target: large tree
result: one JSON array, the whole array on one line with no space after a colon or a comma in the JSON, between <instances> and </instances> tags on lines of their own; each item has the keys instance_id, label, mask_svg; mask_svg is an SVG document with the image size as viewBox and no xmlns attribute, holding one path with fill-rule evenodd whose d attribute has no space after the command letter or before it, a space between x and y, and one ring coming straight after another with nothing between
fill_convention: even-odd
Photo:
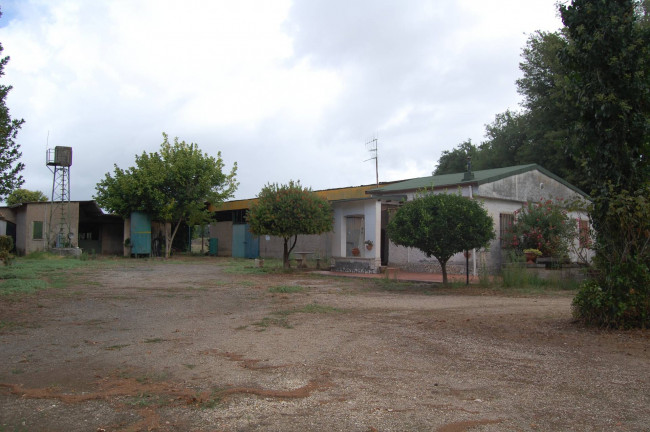
<instances>
[{"instance_id":1,"label":"large tree","mask_svg":"<svg viewBox=\"0 0 650 432\"><path fill-rule=\"evenodd\" d=\"M125 170L115 166L113 174L107 173L104 179L97 184L95 198L101 207L126 218L133 212L138 211L144 212L160 220L172 223L172 235L166 238L165 256L169 257L173 240L182 222L192 224L202 219L207 210L207 203L217 206L225 200L232 197L238 184L235 180L237 166L236 162L229 173L223 171L225 166L219 151L216 158L203 153L196 144L179 141L177 137L172 144L163 132L163 141L159 152L149 153L143 152L141 156L136 155L136 165Z\"/></svg>"},{"instance_id":2,"label":"large tree","mask_svg":"<svg viewBox=\"0 0 650 432\"><path fill-rule=\"evenodd\" d=\"M284 240L283 259L283 268L289 268L289 255L296 245L298 235L309 234L319 234L331 231L333 223L332 209L328 201L320 197L308 188L301 186L300 182L290 181L287 185L267 184L257 196L257 201L251 205L247 218L252 233L258 235L271 235L280 237Z\"/></svg>"},{"instance_id":3,"label":"large tree","mask_svg":"<svg viewBox=\"0 0 650 432\"><path fill-rule=\"evenodd\" d=\"M6 200L6 205L12 205L31 202L44 202L48 201L47 196L40 191L34 191L20 188L16 189L10 193Z\"/></svg>"},{"instance_id":4,"label":"large tree","mask_svg":"<svg viewBox=\"0 0 650 432\"><path fill-rule=\"evenodd\" d=\"M15 140L24 120L12 119L5 101L12 87L0 83L0 201L6 197L15 189L20 187L24 181L20 173L24 169L24 165L19 160L22 154L19 150L20 146ZM7 56L0 59L0 77L4 76L4 68L11 59ZM4 50L0 43L0 56Z\"/></svg>"},{"instance_id":5,"label":"large tree","mask_svg":"<svg viewBox=\"0 0 650 432\"><path fill-rule=\"evenodd\" d=\"M487 246L491 240L495 238L492 219L479 201L469 199L457 194L442 193L438 194L424 191L413 200L402 205L391 219L387 228L387 234L391 241L398 245L417 248L421 250L429 257L435 257L440 264L443 276L443 283L448 283L446 266L449 259L455 254L463 251Z\"/></svg>"},{"instance_id":6,"label":"large tree","mask_svg":"<svg viewBox=\"0 0 650 432\"><path fill-rule=\"evenodd\" d=\"M595 309L599 310L598 324L609 326L650 326L650 291L648 273L650 258L646 246L650 237L644 217L650 207L650 163L648 159L650 152L650 30L640 2L629 0L606 1L600 0L573 0L570 5L560 5L560 12L566 31L568 43L560 53L560 60L568 72L565 89L577 115L575 126L577 144L576 151L587 180L588 190L593 200L591 216L596 233L596 263L600 270L599 276L593 281L602 295L594 301L581 303L582 318L590 315ZM595 285L586 285L577 298L579 302ZM636 238L628 234L636 232Z\"/></svg>"}]
</instances>

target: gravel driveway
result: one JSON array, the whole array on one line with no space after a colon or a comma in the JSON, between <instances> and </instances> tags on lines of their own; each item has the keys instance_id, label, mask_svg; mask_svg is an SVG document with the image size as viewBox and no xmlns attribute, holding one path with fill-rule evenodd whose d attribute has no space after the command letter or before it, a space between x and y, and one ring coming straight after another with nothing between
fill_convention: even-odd
<instances>
[{"instance_id":1,"label":"gravel driveway","mask_svg":"<svg viewBox=\"0 0 650 432\"><path fill-rule=\"evenodd\" d=\"M0 331L0 431L439 431L650 431L650 334L646 331L603 331L581 328L570 321L570 293L516 295L473 288L442 288L438 285L409 285L383 281L332 277L308 274L232 274L232 260L199 258L172 261L128 260L93 267L74 277L67 288L43 290L34 295L0 299L0 320L5 324Z\"/></svg>"}]
</instances>

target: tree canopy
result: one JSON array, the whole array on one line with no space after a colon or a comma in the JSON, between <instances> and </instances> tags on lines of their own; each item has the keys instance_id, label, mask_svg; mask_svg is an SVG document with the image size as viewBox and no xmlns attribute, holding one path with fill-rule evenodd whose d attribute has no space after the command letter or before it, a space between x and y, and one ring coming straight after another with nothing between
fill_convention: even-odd
<instances>
[{"instance_id":1,"label":"tree canopy","mask_svg":"<svg viewBox=\"0 0 650 432\"><path fill-rule=\"evenodd\" d=\"M251 232L257 235L271 235L280 237L284 240L283 263L285 268L289 268L289 254L295 247L298 235L319 234L330 231L333 225L333 216L331 206L327 200L318 196L308 188L301 186L300 182L290 181L287 185L267 184L257 196L257 201L251 205L247 217Z\"/></svg>"},{"instance_id":2,"label":"tree canopy","mask_svg":"<svg viewBox=\"0 0 650 432\"><path fill-rule=\"evenodd\" d=\"M13 205L22 203L33 202L44 202L48 201L47 196L40 191L33 191L25 189L20 188L16 189L10 193L6 200L6 205Z\"/></svg>"},{"instance_id":3,"label":"tree canopy","mask_svg":"<svg viewBox=\"0 0 650 432\"><path fill-rule=\"evenodd\" d=\"M605 326L627 327L631 326L646 327L650 325L650 255L647 248L650 238L646 216L650 211L650 165L648 158L650 151L650 29L644 4L633 0L608 1L573 0L570 5L561 5L560 10L568 43L559 53L560 62L567 72L563 87L575 113L575 153L580 163L593 204L590 214L596 233L596 265L599 271L594 279L582 287L574 302L577 317L587 322Z\"/></svg>"},{"instance_id":4,"label":"tree canopy","mask_svg":"<svg viewBox=\"0 0 650 432\"><path fill-rule=\"evenodd\" d=\"M166 257L169 256L173 239L182 222L193 224L204 218L207 208L207 203L217 206L225 200L232 197L238 185L235 179L237 167L236 162L229 173L223 171L225 166L219 151L216 158L203 153L196 144L180 141L176 138L170 143L167 134L163 133L163 142L158 152L136 155L135 166L124 170L115 165L113 174L107 173L104 179L96 185L96 200L101 207L126 218L136 211L144 212L159 220L173 223L171 237L166 239Z\"/></svg>"},{"instance_id":5,"label":"tree canopy","mask_svg":"<svg viewBox=\"0 0 650 432\"><path fill-rule=\"evenodd\" d=\"M446 265L449 259L455 254L463 251L487 246L491 240L495 238L492 219L479 201L469 199L457 194L442 193L438 194L430 193L425 191L413 200L403 204L391 219L387 228L387 234L391 241L398 245L417 248L421 250L429 257L434 256L440 264L443 276L443 282L447 284L447 274Z\"/></svg>"},{"instance_id":6,"label":"tree canopy","mask_svg":"<svg viewBox=\"0 0 650 432\"><path fill-rule=\"evenodd\" d=\"M0 201L6 197L15 189L20 187L24 182L24 180L20 173L24 168L24 164L18 161L22 155L20 151L20 146L15 140L20 129L24 123L24 119L12 119L10 115L9 109L6 105L6 98L13 86L0 84ZM4 68L11 59L7 56L0 59L0 77L4 76ZM0 43L0 56L4 49Z\"/></svg>"}]
</instances>

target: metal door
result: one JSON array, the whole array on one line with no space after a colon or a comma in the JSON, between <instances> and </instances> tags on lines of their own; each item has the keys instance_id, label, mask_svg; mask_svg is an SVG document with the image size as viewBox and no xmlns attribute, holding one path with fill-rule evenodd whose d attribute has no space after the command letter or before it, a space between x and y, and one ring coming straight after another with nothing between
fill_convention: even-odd
<instances>
[{"instance_id":1,"label":"metal door","mask_svg":"<svg viewBox=\"0 0 650 432\"><path fill-rule=\"evenodd\" d=\"M232 256L238 258L257 258L259 255L259 238L250 233L248 224L233 224L233 231Z\"/></svg>"},{"instance_id":2,"label":"metal door","mask_svg":"<svg viewBox=\"0 0 650 432\"><path fill-rule=\"evenodd\" d=\"M135 255L151 255L151 220L149 215L139 212L133 212L131 215L131 246L132 244L131 253Z\"/></svg>"}]
</instances>

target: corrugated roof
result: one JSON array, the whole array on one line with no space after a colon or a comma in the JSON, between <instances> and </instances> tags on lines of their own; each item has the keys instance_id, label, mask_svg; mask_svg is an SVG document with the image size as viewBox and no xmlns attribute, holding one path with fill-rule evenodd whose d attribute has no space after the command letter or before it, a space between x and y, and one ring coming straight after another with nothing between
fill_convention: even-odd
<instances>
[{"instance_id":1,"label":"corrugated roof","mask_svg":"<svg viewBox=\"0 0 650 432\"><path fill-rule=\"evenodd\" d=\"M536 164L527 164L493 169L473 171L473 178L470 180L464 180L465 172L416 178L394 183L386 186L369 190L368 193L380 195L391 193L417 190L427 188L441 188L471 184L479 185L496 181L508 177L524 173L530 171L537 170L563 184L583 196L587 196L584 192L540 166Z\"/></svg>"},{"instance_id":2,"label":"corrugated roof","mask_svg":"<svg viewBox=\"0 0 650 432\"><path fill-rule=\"evenodd\" d=\"M313 191L315 194L330 201L340 201L358 199L365 199L369 197L368 192L372 189L376 189L377 185L373 184L371 185L367 185L329 189ZM257 201L257 197L251 199L247 199L228 201L223 203L217 207L211 206L209 211L219 211L238 210L249 209L252 204ZM383 184L390 184L389 182Z\"/></svg>"}]
</instances>

